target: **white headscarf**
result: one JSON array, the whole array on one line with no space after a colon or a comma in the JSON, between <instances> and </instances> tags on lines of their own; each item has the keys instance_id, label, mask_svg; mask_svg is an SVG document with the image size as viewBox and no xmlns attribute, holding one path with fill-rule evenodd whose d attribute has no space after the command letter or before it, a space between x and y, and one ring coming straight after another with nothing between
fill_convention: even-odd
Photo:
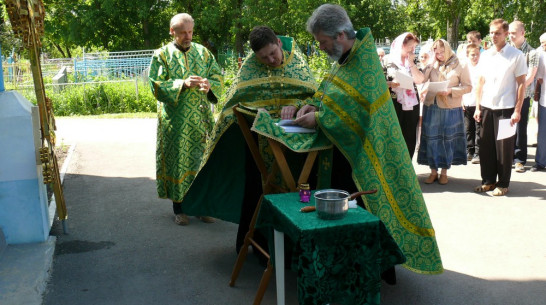
<instances>
[{"instance_id":1,"label":"white headscarf","mask_svg":"<svg viewBox=\"0 0 546 305\"><path fill-rule=\"evenodd\" d=\"M403 43L406 37L412 33L406 32L396 38L391 45L390 53L389 58L390 62L394 63L399 69L409 75L411 76L410 67L414 63L407 60L403 63L402 60L402 53ZM418 104L417 96L416 92L414 88L410 89L404 89L399 87L391 89L397 94L397 100L402 106L403 110L412 110L414 106Z\"/></svg>"},{"instance_id":2,"label":"white headscarf","mask_svg":"<svg viewBox=\"0 0 546 305\"><path fill-rule=\"evenodd\" d=\"M430 41L421 46L421 48L419 54L420 57L423 54L427 54L429 57L429 59L426 65L424 65L420 66L424 69L425 66L432 63L434 60L434 53L432 49L433 42L431 41Z\"/></svg>"}]
</instances>

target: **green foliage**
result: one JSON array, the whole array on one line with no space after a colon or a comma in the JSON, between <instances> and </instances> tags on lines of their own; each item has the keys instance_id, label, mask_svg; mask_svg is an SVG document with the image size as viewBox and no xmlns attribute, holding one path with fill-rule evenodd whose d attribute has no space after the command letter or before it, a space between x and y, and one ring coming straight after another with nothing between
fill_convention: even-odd
<instances>
[{"instance_id":1,"label":"green foliage","mask_svg":"<svg viewBox=\"0 0 546 305\"><path fill-rule=\"evenodd\" d=\"M282 0L276 1L260 0L171 1L167 0L43 0L46 10L44 45L43 51L55 57L72 57L74 51L84 47L88 50L97 49L116 51L154 49L171 40L169 33L169 20L175 13L186 12L195 18L194 40L205 45L215 53L227 46L241 52L251 29L257 25L267 25L273 28L277 34L291 36L302 45L313 40L305 28L306 22L314 9L325 2L324 0ZM355 28L370 27L375 39L394 38L404 31L411 31L424 38L447 38L448 34L457 36L452 40L463 40L469 30L479 30L485 37L490 20L501 17L510 22L517 19L525 23L529 42L534 46L538 46L538 37L546 31L546 1L541 0L384 0L329 0L346 8ZM0 19L0 39L5 53L18 43L9 30L9 24Z\"/></svg>"},{"instance_id":2,"label":"green foliage","mask_svg":"<svg viewBox=\"0 0 546 305\"><path fill-rule=\"evenodd\" d=\"M149 87L148 83L138 82L138 98L136 92L135 81L124 82L77 85L66 86L62 91L55 90L53 86L48 86L46 90L46 94L53 102L53 108L55 115L60 116L85 115L95 115L111 113L123 113L156 112L156 101ZM36 98L33 91L29 90L21 91L21 94L34 104L36 104Z\"/></svg>"},{"instance_id":3,"label":"green foliage","mask_svg":"<svg viewBox=\"0 0 546 305\"><path fill-rule=\"evenodd\" d=\"M222 66L223 72L224 83L223 90L221 96L216 105L214 105L214 114L215 116L219 115L225 104L225 100L226 94L236 77L238 70L238 66L237 59L233 57L229 57L223 67Z\"/></svg>"},{"instance_id":4,"label":"green foliage","mask_svg":"<svg viewBox=\"0 0 546 305\"><path fill-rule=\"evenodd\" d=\"M0 45L2 49L2 55L7 57L11 53L13 49L19 49L22 44L20 40L14 37L11 25L10 23L4 21L8 20L7 13L2 1L0 1Z\"/></svg>"},{"instance_id":5,"label":"green foliage","mask_svg":"<svg viewBox=\"0 0 546 305\"><path fill-rule=\"evenodd\" d=\"M46 40L58 50L65 50L74 46L78 46L90 48L97 47L113 51L148 49L158 46L168 35L168 28L169 20L174 14L171 1L143 0L45 0L46 16Z\"/></svg>"},{"instance_id":6,"label":"green foliage","mask_svg":"<svg viewBox=\"0 0 546 305\"><path fill-rule=\"evenodd\" d=\"M307 58L309 66L317 83L320 83L327 73L330 71L332 62L328 59L327 55L323 52L319 52L319 55L308 56Z\"/></svg>"},{"instance_id":7,"label":"green foliage","mask_svg":"<svg viewBox=\"0 0 546 305\"><path fill-rule=\"evenodd\" d=\"M425 37L430 37L434 39L447 38L449 25L453 25L458 18L458 30L453 40L464 40L469 31L476 30L480 32L485 40L489 30L489 22L497 18L502 18L509 22L520 19L526 26L526 37L529 43L535 47L539 45L538 37L546 31L546 19L544 15L546 8L546 1L542 0L481 0L477 1L461 0L407 0L405 10L408 17L407 29Z\"/></svg>"}]
</instances>

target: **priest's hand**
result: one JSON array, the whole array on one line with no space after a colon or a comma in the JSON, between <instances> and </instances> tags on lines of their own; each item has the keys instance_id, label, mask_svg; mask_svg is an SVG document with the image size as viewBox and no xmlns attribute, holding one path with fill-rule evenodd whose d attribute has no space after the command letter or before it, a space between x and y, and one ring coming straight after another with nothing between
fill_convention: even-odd
<instances>
[{"instance_id":1,"label":"priest's hand","mask_svg":"<svg viewBox=\"0 0 546 305\"><path fill-rule=\"evenodd\" d=\"M187 88L200 87L204 79L202 77L193 75L191 76L190 76L184 80L184 87ZM207 81L208 83L208 80Z\"/></svg>"},{"instance_id":2,"label":"priest's hand","mask_svg":"<svg viewBox=\"0 0 546 305\"><path fill-rule=\"evenodd\" d=\"M281 113L281 119L285 120L288 119L292 119L296 113L297 109L297 107L290 105L291 106L286 106L282 108Z\"/></svg>"},{"instance_id":3,"label":"priest's hand","mask_svg":"<svg viewBox=\"0 0 546 305\"><path fill-rule=\"evenodd\" d=\"M199 85L199 91L206 93L209 91L211 86L210 83L207 78L203 78L201 81L201 83Z\"/></svg>"},{"instance_id":4,"label":"priest's hand","mask_svg":"<svg viewBox=\"0 0 546 305\"><path fill-rule=\"evenodd\" d=\"M316 107L315 107L311 105L305 105L297 112L296 117L297 118L299 118L306 114L310 112L315 112L317 110Z\"/></svg>"},{"instance_id":5,"label":"priest's hand","mask_svg":"<svg viewBox=\"0 0 546 305\"><path fill-rule=\"evenodd\" d=\"M299 125L306 128L313 128L316 126L315 111L312 111L298 117L294 122Z\"/></svg>"}]
</instances>

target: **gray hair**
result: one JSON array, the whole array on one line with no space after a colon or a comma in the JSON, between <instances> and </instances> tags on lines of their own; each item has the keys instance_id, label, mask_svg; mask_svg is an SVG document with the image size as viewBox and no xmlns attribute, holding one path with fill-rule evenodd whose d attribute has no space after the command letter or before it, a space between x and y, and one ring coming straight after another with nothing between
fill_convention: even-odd
<instances>
[{"instance_id":1,"label":"gray hair","mask_svg":"<svg viewBox=\"0 0 546 305\"><path fill-rule=\"evenodd\" d=\"M335 39L337 35L343 32L346 34L348 39L354 39L356 36L352 23L345 9L338 5L330 4L323 4L314 11L307 21L307 31L313 35L322 32L323 34Z\"/></svg>"},{"instance_id":2,"label":"gray hair","mask_svg":"<svg viewBox=\"0 0 546 305\"><path fill-rule=\"evenodd\" d=\"M176 24L184 23L188 22L194 24L194 20L191 15L190 15L186 13L179 13L171 18L170 23L170 27L173 28L173 26L178 25Z\"/></svg>"},{"instance_id":3,"label":"gray hair","mask_svg":"<svg viewBox=\"0 0 546 305\"><path fill-rule=\"evenodd\" d=\"M539 39L540 42L546 41L546 32L542 34Z\"/></svg>"}]
</instances>

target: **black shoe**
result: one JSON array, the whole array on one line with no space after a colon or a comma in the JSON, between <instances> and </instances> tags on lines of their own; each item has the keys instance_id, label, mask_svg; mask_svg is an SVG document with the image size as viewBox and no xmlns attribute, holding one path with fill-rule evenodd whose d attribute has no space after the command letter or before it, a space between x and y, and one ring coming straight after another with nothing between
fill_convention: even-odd
<instances>
[{"instance_id":1,"label":"black shoe","mask_svg":"<svg viewBox=\"0 0 546 305\"><path fill-rule=\"evenodd\" d=\"M396 275L395 268L394 266L384 271L381 275L381 279L390 285L395 285L396 283Z\"/></svg>"},{"instance_id":2,"label":"black shoe","mask_svg":"<svg viewBox=\"0 0 546 305\"><path fill-rule=\"evenodd\" d=\"M535 172L543 170L543 168L541 168L536 165L532 166L534 167L531 167L530 171L533 172Z\"/></svg>"}]
</instances>

